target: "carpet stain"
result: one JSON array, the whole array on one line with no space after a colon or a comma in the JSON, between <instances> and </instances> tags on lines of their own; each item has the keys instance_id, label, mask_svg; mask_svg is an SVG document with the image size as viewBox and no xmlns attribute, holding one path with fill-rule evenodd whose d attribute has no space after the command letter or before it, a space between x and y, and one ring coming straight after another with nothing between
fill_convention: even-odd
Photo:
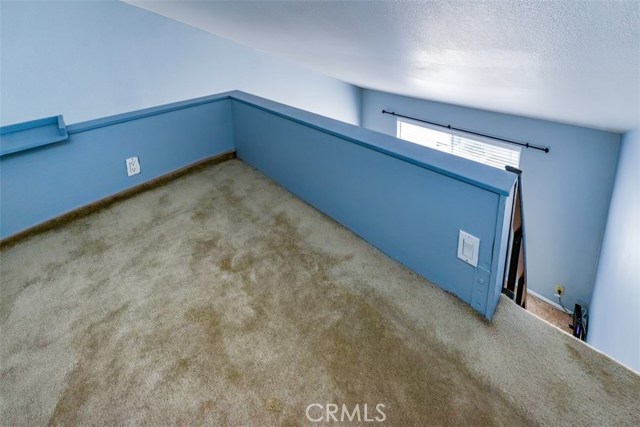
<instances>
[{"instance_id":1,"label":"carpet stain","mask_svg":"<svg viewBox=\"0 0 640 427\"><path fill-rule=\"evenodd\" d=\"M218 245L220 240L220 236L207 236L207 238L203 238L195 240L191 244L192 249L191 256L191 264L193 267L211 255Z\"/></svg>"},{"instance_id":2,"label":"carpet stain","mask_svg":"<svg viewBox=\"0 0 640 427\"><path fill-rule=\"evenodd\" d=\"M191 308L185 315L185 319L191 324L198 325L201 337L193 348L191 356L194 361L192 368L199 381L221 383L228 387L241 384L242 374L226 352L225 333L229 335L229 329L232 325L224 322L223 314L218 313L212 306L205 306Z\"/></svg>"},{"instance_id":3,"label":"carpet stain","mask_svg":"<svg viewBox=\"0 0 640 427\"><path fill-rule=\"evenodd\" d=\"M211 400L207 400L205 401L200 403L199 408L198 406L199 416L204 417L214 410L215 406L214 402Z\"/></svg>"},{"instance_id":4,"label":"carpet stain","mask_svg":"<svg viewBox=\"0 0 640 427\"><path fill-rule=\"evenodd\" d=\"M169 374L169 378L175 380L184 377L188 372L191 367L192 363L190 359L186 358L180 358L171 369Z\"/></svg>"},{"instance_id":5,"label":"carpet stain","mask_svg":"<svg viewBox=\"0 0 640 427\"><path fill-rule=\"evenodd\" d=\"M584 354L585 348L577 346L574 342L565 342L565 347L571 359L580 365L584 369L587 374L592 374L596 373L604 375L605 378L609 376L607 372L599 365L591 363L585 358Z\"/></svg>"},{"instance_id":6,"label":"carpet stain","mask_svg":"<svg viewBox=\"0 0 640 427\"><path fill-rule=\"evenodd\" d=\"M282 402L278 399L272 398L267 400L265 404L266 409L271 412L281 413L282 412L284 407Z\"/></svg>"},{"instance_id":7,"label":"carpet stain","mask_svg":"<svg viewBox=\"0 0 640 427\"><path fill-rule=\"evenodd\" d=\"M243 198L234 192L234 181L230 179L225 179L217 189L222 196L223 201L234 209L244 208Z\"/></svg>"},{"instance_id":8,"label":"carpet stain","mask_svg":"<svg viewBox=\"0 0 640 427\"><path fill-rule=\"evenodd\" d=\"M218 265L221 271L227 272L231 272L233 271L231 257L232 256L226 255L219 260Z\"/></svg>"},{"instance_id":9,"label":"carpet stain","mask_svg":"<svg viewBox=\"0 0 640 427\"><path fill-rule=\"evenodd\" d=\"M216 191L205 194L201 197L192 212L191 219L197 223L205 223L211 220L214 213L223 210L223 213L229 213L230 210L237 211L241 210L247 212L242 197L234 193L233 184L233 180L227 179L217 185ZM234 222L242 221L242 218L235 215L229 215L224 219Z\"/></svg>"},{"instance_id":10,"label":"carpet stain","mask_svg":"<svg viewBox=\"0 0 640 427\"><path fill-rule=\"evenodd\" d=\"M232 384L238 384L242 378L242 374L236 369L232 368L227 370L226 378L229 383Z\"/></svg>"},{"instance_id":11,"label":"carpet stain","mask_svg":"<svg viewBox=\"0 0 640 427\"><path fill-rule=\"evenodd\" d=\"M96 358L103 345L116 331L117 321L126 311L130 304L124 304L118 308L109 312L101 319L88 327L83 338L84 349L80 358L72 372L67 377L67 383L62 395L55 406L52 416L49 421L49 426L64 425L76 425L81 424L80 412L89 399L101 390L101 383L113 381L118 374L117 371L112 371L105 375L96 375L92 368Z\"/></svg>"},{"instance_id":12,"label":"carpet stain","mask_svg":"<svg viewBox=\"0 0 640 427\"><path fill-rule=\"evenodd\" d=\"M6 285L3 282L3 286L0 289L0 325L4 324L11 314L16 300L20 294L31 286L42 282L41 277L31 277L31 278L14 282Z\"/></svg>"},{"instance_id":13,"label":"carpet stain","mask_svg":"<svg viewBox=\"0 0 640 427\"><path fill-rule=\"evenodd\" d=\"M590 376L597 378L602 388L606 393L624 400L627 396L635 394L640 400L640 392L634 388L629 386L629 384L621 380L620 375L615 375L610 369L610 365L589 357L585 353L589 350L583 346L577 341L571 341L564 344L570 358L579 366L584 370L584 374Z\"/></svg>"},{"instance_id":14,"label":"carpet stain","mask_svg":"<svg viewBox=\"0 0 640 427\"><path fill-rule=\"evenodd\" d=\"M111 246L106 243L103 239L93 239L74 249L69 252L69 256L75 258L86 256L100 256L104 254Z\"/></svg>"},{"instance_id":15,"label":"carpet stain","mask_svg":"<svg viewBox=\"0 0 640 427\"><path fill-rule=\"evenodd\" d=\"M220 351L222 344L222 335L220 315L210 306L206 306L204 307L199 307L190 309L185 316L189 322L195 323L201 326L208 340L209 350Z\"/></svg>"},{"instance_id":16,"label":"carpet stain","mask_svg":"<svg viewBox=\"0 0 640 427\"><path fill-rule=\"evenodd\" d=\"M83 291L83 295L88 298L98 295L103 292L110 284L110 280L107 278L102 278L89 282Z\"/></svg>"}]
</instances>

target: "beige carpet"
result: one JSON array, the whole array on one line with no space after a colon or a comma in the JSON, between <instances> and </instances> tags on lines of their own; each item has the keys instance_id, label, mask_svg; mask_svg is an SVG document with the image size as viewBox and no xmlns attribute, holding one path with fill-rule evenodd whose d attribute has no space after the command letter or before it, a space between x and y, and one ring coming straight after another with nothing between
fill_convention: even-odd
<instances>
[{"instance_id":1,"label":"beige carpet","mask_svg":"<svg viewBox=\"0 0 640 427\"><path fill-rule=\"evenodd\" d=\"M376 404L384 404L385 425L614 426L640 424L640 377L503 298L492 322L487 322L461 302L401 266L236 159L203 170L8 249L1 254L1 395L2 425L320 425L306 420L305 411L310 403L346 405L350 409L367 404L372 418ZM320 417L319 407L312 407L311 417Z\"/></svg>"},{"instance_id":2,"label":"beige carpet","mask_svg":"<svg viewBox=\"0 0 640 427\"><path fill-rule=\"evenodd\" d=\"M568 333L573 334L573 327L572 329L573 319L572 315L565 312L540 299L529 293L527 296L526 306L527 311L546 321Z\"/></svg>"}]
</instances>

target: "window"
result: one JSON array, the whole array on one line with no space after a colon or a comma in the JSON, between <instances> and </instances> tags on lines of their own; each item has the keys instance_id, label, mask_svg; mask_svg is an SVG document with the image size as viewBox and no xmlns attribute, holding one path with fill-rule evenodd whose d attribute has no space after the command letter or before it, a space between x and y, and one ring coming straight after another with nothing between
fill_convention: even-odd
<instances>
[{"instance_id":1,"label":"window","mask_svg":"<svg viewBox=\"0 0 640 427\"><path fill-rule=\"evenodd\" d=\"M508 165L518 168L520 159L520 147L515 147L483 137L466 138L463 132L451 131L445 132L433 129L424 124L409 119L397 118L397 137L414 143L478 162L501 169Z\"/></svg>"}]
</instances>

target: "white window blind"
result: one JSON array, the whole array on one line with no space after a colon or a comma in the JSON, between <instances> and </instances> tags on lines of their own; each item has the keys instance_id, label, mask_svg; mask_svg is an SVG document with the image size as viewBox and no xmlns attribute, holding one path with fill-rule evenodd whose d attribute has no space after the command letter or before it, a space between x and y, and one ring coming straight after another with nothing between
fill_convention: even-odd
<instances>
[{"instance_id":1,"label":"white window blind","mask_svg":"<svg viewBox=\"0 0 640 427\"><path fill-rule=\"evenodd\" d=\"M516 147L486 138L477 138L472 139L462 135L462 133L446 132L433 129L419 122L402 118L397 118L397 137L414 143L478 162L501 169L508 165L518 168L520 159L520 147Z\"/></svg>"}]
</instances>

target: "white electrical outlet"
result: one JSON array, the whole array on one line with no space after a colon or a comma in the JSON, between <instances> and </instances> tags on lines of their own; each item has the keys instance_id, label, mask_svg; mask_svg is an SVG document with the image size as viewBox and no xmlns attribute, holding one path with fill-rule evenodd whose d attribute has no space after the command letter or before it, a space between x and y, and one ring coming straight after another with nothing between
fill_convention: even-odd
<instances>
[{"instance_id":1,"label":"white electrical outlet","mask_svg":"<svg viewBox=\"0 0 640 427\"><path fill-rule=\"evenodd\" d=\"M126 160L127 173L129 177L140 173L141 171L138 157L132 157L127 159Z\"/></svg>"},{"instance_id":2,"label":"white electrical outlet","mask_svg":"<svg viewBox=\"0 0 640 427\"><path fill-rule=\"evenodd\" d=\"M464 230L459 230L458 251L458 258L471 265L474 267L477 267L478 261L480 241L477 237L463 231Z\"/></svg>"}]
</instances>

